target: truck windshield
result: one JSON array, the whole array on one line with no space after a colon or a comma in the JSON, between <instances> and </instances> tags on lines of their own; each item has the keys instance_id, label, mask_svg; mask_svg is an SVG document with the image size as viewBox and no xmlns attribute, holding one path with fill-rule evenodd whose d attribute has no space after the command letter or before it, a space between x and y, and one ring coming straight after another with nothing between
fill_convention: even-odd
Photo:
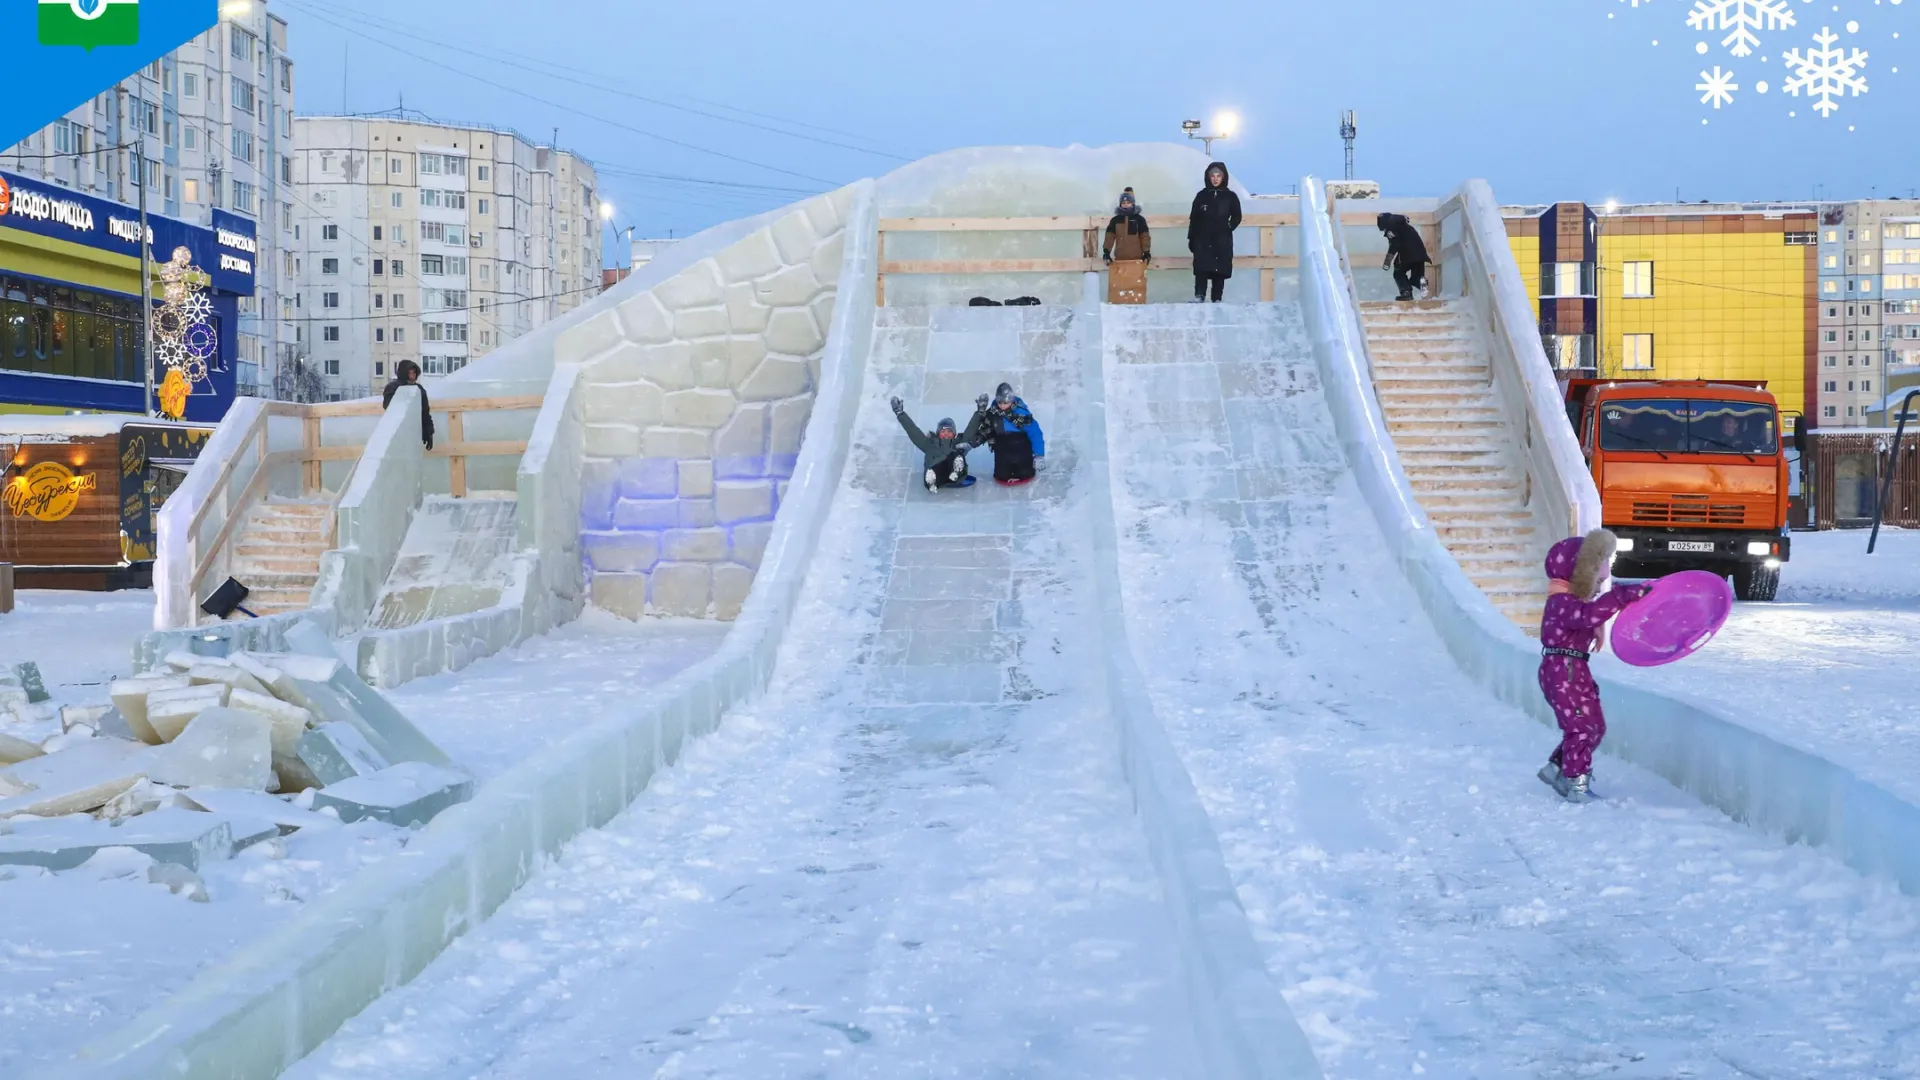
<instances>
[{"instance_id":1,"label":"truck windshield","mask_svg":"<svg viewBox=\"0 0 1920 1080\"><path fill-rule=\"evenodd\" d=\"M1777 423L1774 408L1766 403L1682 399L1609 400L1600 406L1600 439L1602 450L1678 453L1774 455L1778 449Z\"/></svg>"}]
</instances>

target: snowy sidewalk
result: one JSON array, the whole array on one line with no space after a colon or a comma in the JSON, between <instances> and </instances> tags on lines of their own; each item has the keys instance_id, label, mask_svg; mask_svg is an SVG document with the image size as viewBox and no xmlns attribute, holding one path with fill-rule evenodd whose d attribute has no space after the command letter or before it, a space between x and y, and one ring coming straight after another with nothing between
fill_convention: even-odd
<instances>
[{"instance_id":1,"label":"snowy sidewalk","mask_svg":"<svg viewBox=\"0 0 1920 1080\"><path fill-rule=\"evenodd\" d=\"M1130 799L1080 623L1090 609L1082 516L1092 510L1075 491L1070 413L1078 365L1059 309L978 311L883 311L850 462L769 694L725 721L606 828L581 836L558 862L414 981L377 1002L288 1075L299 1078L739 1076L1183 1076L1196 1058L1162 900ZM1006 490L990 482L930 497L915 484L915 457L884 402L898 392L925 425L1011 377L1058 440L1040 485Z\"/></svg>"},{"instance_id":2,"label":"snowy sidewalk","mask_svg":"<svg viewBox=\"0 0 1920 1080\"><path fill-rule=\"evenodd\" d=\"M1598 759L1600 804L1563 805L1534 776L1556 735L1485 696L1453 665L1386 548L1335 441L1297 308L1224 307L1195 313L1151 308L1109 314L1105 329L1120 530L1129 627L1159 707L1220 831L1229 863L1273 969L1331 1077L1741 1077L1848 1078L1914 1075L1920 1047L1909 1000L1920 983L1920 904L1814 850L1776 843L1613 758Z\"/></svg>"},{"instance_id":3,"label":"snowy sidewalk","mask_svg":"<svg viewBox=\"0 0 1920 1080\"><path fill-rule=\"evenodd\" d=\"M1912 674L1920 660L1920 531L1882 530L1875 556L1865 555L1868 535L1864 529L1795 534L1793 560L1784 568L1778 601L1737 605L1726 626L1709 646L1682 662L1656 669L1632 669L1606 653L1595 666L1613 677L1642 684L1708 708L1784 743L1829 759L1910 803L1920 804L1920 687Z\"/></svg>"}]
</instances>

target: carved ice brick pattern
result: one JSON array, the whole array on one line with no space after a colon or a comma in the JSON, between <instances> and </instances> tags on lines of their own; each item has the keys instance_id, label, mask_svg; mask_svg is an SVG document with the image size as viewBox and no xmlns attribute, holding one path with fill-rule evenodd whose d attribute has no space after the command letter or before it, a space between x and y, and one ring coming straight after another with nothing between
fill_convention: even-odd
<instances>
[{"instance_id":1,"label":"carved ice brick pattern","mask_svg":"<svg viewBox=\"0 0 1920 1080\"><path fill-rule=\"evenodd\" d=\"M582 553L595 605L630 618L651 614L733 620L746 599L795 465L811 412L842 261L844 223L853 198L849 188L804 201L769 225L566 333L558 344L559 361L583 363L587 427L582 485Z\"/></svg>"}]
</instances>

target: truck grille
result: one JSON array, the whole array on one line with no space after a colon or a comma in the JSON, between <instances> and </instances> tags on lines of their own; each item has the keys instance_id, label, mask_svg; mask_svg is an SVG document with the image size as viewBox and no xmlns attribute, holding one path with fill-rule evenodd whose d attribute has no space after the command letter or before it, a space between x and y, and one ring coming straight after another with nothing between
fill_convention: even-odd
<instances>
[{"instance_id":1,"label":"truck grille","mask_svg":"<svg viewBox=\"0 0 1920 1080\"><path fill-rule=\"evenodd\" d=\"M1694 525L1741 526L1746 524L1746 506L1739 504L1711 503L1708 496L1675 496L1669 501L1636 501L1632 503L1632 519L1635 524L1648 525Z\"/></svg>"}]
</instances>

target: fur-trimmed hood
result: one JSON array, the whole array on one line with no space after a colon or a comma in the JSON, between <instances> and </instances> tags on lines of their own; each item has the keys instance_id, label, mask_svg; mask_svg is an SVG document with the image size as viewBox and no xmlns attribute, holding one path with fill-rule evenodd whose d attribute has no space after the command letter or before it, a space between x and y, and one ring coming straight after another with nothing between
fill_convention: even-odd
<instances>
[{"instance_id":1,"label":"fur-trimmed hood","mask_svg":"<svg viewBox=\"0 0 1920 1080\"><path fill-rule=\"evenodd\" d=\"M1569 538L1554 544L1545 561L1546 576L1551 580L1562 580L1568 582L1570 593L1581 600L1592 600L1608 577L1617 548L1617 537L1608 529L1596 529L1583 538Z\"/></svg>"}]
</instances>

